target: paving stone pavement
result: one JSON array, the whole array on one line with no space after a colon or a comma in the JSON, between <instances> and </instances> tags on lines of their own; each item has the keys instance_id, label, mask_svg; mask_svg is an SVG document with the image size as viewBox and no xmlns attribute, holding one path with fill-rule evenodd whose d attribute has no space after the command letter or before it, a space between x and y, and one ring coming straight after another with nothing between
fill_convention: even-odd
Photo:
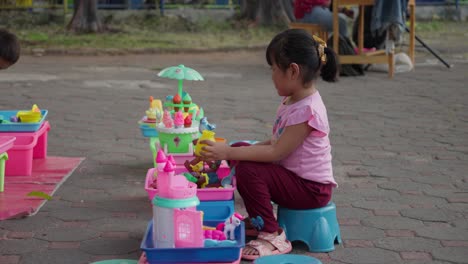
<instances>
[{"instance_id":1,"label":"paving stone pavement","mask_svg":"<svg viewBox=\"0 0 468 264\"><path fill-rule=\"evenodd\" d=\"M218 124L217 134L230 139L263 139L268 136L279 99L272 85L269 69L264 61L263 52L237 52L231 53L120 56L111 57L23 57L19 63L7 71L0 72L0 109L21 109L36 103L48 111L52 128L49 134L49 155L87 157L84 162L35 216L0 222L0 263L83 263L112 258L137 258L141 254L139 247L146 226L151 217L151 210L143 185L146 172L152 163L147 140L142 137L136 123L148 106L147 100L150 95L161 98L176 91L175 81L156 78L157 69L182 63L194 68L206 77L206 82L186 82L185 87L196 103L204 107L209 120ZM419 60L415 72L398 74L392 80L382 73L370 73L363 77L345 78L334 84L319 82L319 88L327 106L331 125L335 176L339 184L334 195L343 241L332 253L309 254L303 244L294 242L294 252L316 257L327 263L468 263L468 91L466 83L468 63L460 62L451 70ZM238 210L245 211L238 195L235 203Z\"/></svg>"}]
</instances>

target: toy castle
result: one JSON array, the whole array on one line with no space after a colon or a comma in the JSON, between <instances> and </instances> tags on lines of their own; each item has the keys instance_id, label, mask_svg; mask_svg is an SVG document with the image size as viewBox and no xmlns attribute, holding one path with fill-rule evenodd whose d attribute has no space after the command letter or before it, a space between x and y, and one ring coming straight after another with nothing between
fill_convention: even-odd
<instances>
[{"instance_id":1,"label":"toy castle","mask_svg":"<svg viewBox=\"0 0 468 264\"><path fill-rule=\"evenodd\" d=\"M203 247L204 243L203 226L202 220L203 216L202 212L196 210L196 207L200 202L196 195L197 185L187 180L185 176L181 175L175 175L175 165L168 157L165 162L163 157L159 157L157 171L157 185L158 193L153 200L153 241L156 248Z\"/></svg>"}]
</instances>

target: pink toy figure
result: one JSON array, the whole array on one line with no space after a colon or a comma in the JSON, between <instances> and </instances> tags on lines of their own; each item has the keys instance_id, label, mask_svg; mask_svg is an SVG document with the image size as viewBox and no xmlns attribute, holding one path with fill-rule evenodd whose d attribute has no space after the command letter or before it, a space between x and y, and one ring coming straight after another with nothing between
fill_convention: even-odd
<instances>
[{"instance_id":1,"label":"pink toy figure","mask_svg":"<svg viewBox=\"0 0 468 264\"><path fill-rule=\"evenodd\" d=\"M222 228L227 239L229 232L229 239L231 240L235 240L235 236L234 232L237 226L239 226L244 218L243 216L236 212L223 223L220 224L215 228L220 231Z\"/></svg>"},{"instance_id":2,"label":"pink toy figure","mask_svg":"<svg viewBox=\"0 0 468 264\"><path fill-rule=\"evenodd\" d=\"M169 111L165 110L163 115L163 119L162 121L165 127L168 128L172 128L173 126L173 121L171 115Z\"/></svg>"},{"instance_id":3,"label":"pink toy figure","mask_svg":"<svg viewBox=\"0 0 468 264\"><path fill-rule=\"evenodd\" d=\"M184 126L184 120L183 113L180 111L176 112L175 111L174 118L174 122L175 128L183 128Z\"/></svg>"}]
</instances>

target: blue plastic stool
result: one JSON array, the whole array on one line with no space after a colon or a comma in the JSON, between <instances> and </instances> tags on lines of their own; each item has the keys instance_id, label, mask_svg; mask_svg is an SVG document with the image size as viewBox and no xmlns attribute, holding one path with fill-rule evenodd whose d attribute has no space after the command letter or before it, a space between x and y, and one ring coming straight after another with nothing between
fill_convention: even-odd
<instances>
[{"instance_id":1,"label":"blue plastic stool","mask_svg":"<svg viewBox=\"0 0 468 264\"><path fill-rule=\"evenodd\" d=\"M289 241L303 241L308 247L310 252L329 252L335 250L334 243L342 244L339 226L336 215L336 207L334 203L330 202L327 206L321 208L306 210L294 210L278 206L278 222L280 227L284 230Z\"/></svg>"},{"instance_id":2,"label":"blue plastic stool","mask_svg":"<svg viewBox=\"0 0 468 264\"><path fill-rule=\"evenodd\" d=\"M257 264L321 264L323 263L319 260L315 258L307 256L290 254L285 254L281 255L275 255L260 257L252 263Z\"/></svg>"}]
</instances>

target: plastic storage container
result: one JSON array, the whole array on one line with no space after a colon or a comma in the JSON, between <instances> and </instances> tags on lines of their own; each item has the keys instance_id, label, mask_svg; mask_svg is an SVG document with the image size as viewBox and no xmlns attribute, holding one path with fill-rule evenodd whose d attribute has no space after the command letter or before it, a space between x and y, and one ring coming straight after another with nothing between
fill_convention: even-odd
<instances>
[{"instance_id":1,"label":"plastic storage container","mask_svg":"<svg viewBox=\"0 0 468 264\"><path fill-rule=\"evenodd\" d=\"M148 264L171 263L192 263L227 262L232 262L238 260L240 256L242 248L245 246L245 227L243 221L241 224L235 231L236 241L236 245L230 246L207 247L193 248L155 248L152 239L152 220L148 225L148 226L141 245L141 250L145 252ZM203 225L214 227L221 222L218 221L204 221Z\"/></svg>"},{"instance_id":2,"label":"plastic storage container","mask_svg":"<svg viewBox=\"0 0 468 264\"><path fill-rule=\"evenodd\" d=\"M236 187L235 177L234 176L231 188L207 188L197 189L197 195L200 201L207 201L232 200L233 198ZM158 192L157 189L150 187L153 182L153 176L156 169L153 168L148 170L146 177L145 184L145 189L148 194L150 202ZM230 169L226 166L221 166L218 170L218 177L220 180L230 174ZM176 167L175 173L179 174L183 173L187 171L185 167L180 165Z\"/></svg>"},{"instance_id":3,"label":"plastic storage container","mask_svg":"<svg viewBox=\"0 0 468 264\"><path fill-rule=\"evenodd\" d=\"M47 157L47 136L50 129L49 122L45 121L39 130L35 132L33 132L0 133L3 136L12 136L17 137L11 149L7 151L9 158L6 163L5 176L30 176L32 172L32 159L43 159Z\"/></svg>"},{"instance_id":4,"label":"plastic storage container","mask_svg":"<svg viewBox=\"0 0 468 264\"><path fill-rule=\"evenodd\" d=\"M199 205L195 208L198 210L204 212L204 219L208 220L219 221L224 221L232 215L235 211L235 203L233 198L232 200L224 201L201 201Z\"/></svg>"},{"instance_id":5,"label":"plastic storage container","mask_svg":"<svg viewBox=\"0 0 468 264\"><path fill-rule=\"evenodd\" d=\"M34 132L38 130L41 126L45 120L48 113L48 110L41 110L42 117L40 121L36 123L10 123L6 124L4 123L0 123L0 132ZM28 111L26 110L2 110L4 111L0 111L0 118L6 120L10 121L9 120L11 116L16 116L16 114L20 111Z\"/></svg>"},{"instance_id":6,"label":"plastic storage container","mask_svg":"<svg viewBox=\"0 0 468 264\"><path fill-rule=\"evenodd\" d=\"M9 150L14 144L16 137L12 136L3 136L1 133L0 136L0 154L5 152Z\"/></svg>"}]
</instances>

